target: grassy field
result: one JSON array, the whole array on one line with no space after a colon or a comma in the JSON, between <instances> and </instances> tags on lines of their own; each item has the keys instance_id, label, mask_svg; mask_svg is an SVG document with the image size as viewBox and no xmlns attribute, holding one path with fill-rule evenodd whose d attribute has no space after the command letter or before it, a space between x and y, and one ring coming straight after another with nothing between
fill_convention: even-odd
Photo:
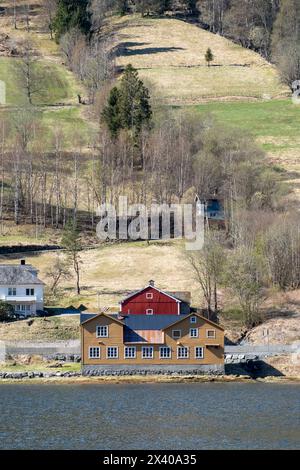
<instances>
[{"instance_id":1,"label":"grassy field","mask_svg":"<svg viewBox=\"0 0 300 470\"><path fill-rule=\"evenodd\" d=\"M11 341L24 339L25 340L52 341L57 340L71 340L80 338L79 324L79 320L78 316L69 316L67 317L52 317L44 319L42 318L37 318L29 321L25 320L11 323L0 323L0 340L4 340Z\"/></svg>"},{"instance_id":2,"label":"grassy field","mask_svg":"<svg viewBox=\"0 0 300 470\"><path fill-rule=\"evenodd\" d=\"M62 103L75 105L80 88L74 79L73 75L66 70L64 66L47 61L42 60L37 63L37 70L42 82L40 87L41 91L33 97L33 104L39 106L56 105ZM27 103L25 92L18 84L16 74L16 69L19 59L15 58L0 57L0 79L6 83L6 102L7 106L20 106Z\"/></svg>"},{"instance_id":3,"label":"grassy field","mask_svg":"<svg viewBox=\"0 0 300 470\"><path fill-rule=\"evenodd\" d=\"M113 25L117 31L114 37L114 45L117 49L118 55L117 63L122 66L130 63L138 69L141 76L145 81L153 85L154 90L163 103L172 104L195 104L207 100L219 99L226 100L243 100L260 99L266 94L273 98L282 96L287 92L286 88L281 86L276 69L255 53L245 49L218 35L214 35L195 26L176 19L153 19L136 17L122 18L114 21ZM212 49L215 59L212 66L208 68L205 62L204 56L208 46Z\"/></svg>"}]
</instances>

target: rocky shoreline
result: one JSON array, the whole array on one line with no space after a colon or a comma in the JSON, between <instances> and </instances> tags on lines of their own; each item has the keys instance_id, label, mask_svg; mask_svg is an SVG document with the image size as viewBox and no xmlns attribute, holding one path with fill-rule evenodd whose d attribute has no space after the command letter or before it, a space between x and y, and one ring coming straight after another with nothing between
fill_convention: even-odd
<instances>
[{"instance_id":1,"label":"rocky shoreline","mask_svg":"<svg viewBox=\"0 0 300 470\"><path fill-rule=\"evenodd\" d=\"M117 375L87 376L83 375L79 372L45 372L33 371L31 372L0 372L0 384L9 383L60 384L81 384L104 383L112 383L116 384L121 383L197 383L215 382L216 383L230 383L235 382L246 383L292 383L300 383L300 376L280 376L254 377L246 375L180 375L176 374L146 375Z\"/></svg>"}]
</instances>

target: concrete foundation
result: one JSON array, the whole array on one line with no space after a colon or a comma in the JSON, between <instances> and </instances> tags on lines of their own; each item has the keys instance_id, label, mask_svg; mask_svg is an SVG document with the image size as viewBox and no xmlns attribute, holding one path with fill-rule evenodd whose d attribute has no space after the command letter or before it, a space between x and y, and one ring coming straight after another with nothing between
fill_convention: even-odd
<instances>
[{"instance_id":1,"label":"concrete foundation","mask_svg":"<svg viewBox=\"0 0 300 470\"><path fill-rule=\"evenodd\" d=\"M168 365L164 364L160 365L129 365L82 365L82 374L86 376L100 376L117 375L121 376L128 375L221 375L225 374L225 369L224 365L215 364L211 365Z\"/></svg>"}]
</instances>

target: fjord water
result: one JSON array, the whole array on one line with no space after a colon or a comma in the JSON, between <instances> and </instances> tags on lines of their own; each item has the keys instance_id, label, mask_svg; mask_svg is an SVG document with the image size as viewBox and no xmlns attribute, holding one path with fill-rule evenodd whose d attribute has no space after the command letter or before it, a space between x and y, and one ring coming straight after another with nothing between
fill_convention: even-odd
<instances>
[{"instance_id":1,"label":"fjord water","mask_svg":"<svg viewBox=\"0 0 300 470\"><path fill-rule=\"evenodd\" d=\"M112 385L104 384L72 385L0 384L0 449L160 449L300 449L300 384L224 383L205 383L201 384L133 384Z\"/></svg>"}]
</instances>

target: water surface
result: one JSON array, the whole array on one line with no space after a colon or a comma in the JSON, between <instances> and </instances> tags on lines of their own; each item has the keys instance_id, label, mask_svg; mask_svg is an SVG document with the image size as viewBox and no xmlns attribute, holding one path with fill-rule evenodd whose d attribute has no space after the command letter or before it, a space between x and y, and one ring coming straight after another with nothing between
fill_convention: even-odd
<instances>
[{"instance_id":1,"label":"water surface","mask_svg":"<svg viewBox=\"0 0 300 470\"><path fill-rule=\"evenodd\" d=\"M160 449L300 449L300 384L279 384L205 383L203 384L124 384L118 385L98 384L70 385L0 384L0 449Z\"/></svg>"}]
</instances>

